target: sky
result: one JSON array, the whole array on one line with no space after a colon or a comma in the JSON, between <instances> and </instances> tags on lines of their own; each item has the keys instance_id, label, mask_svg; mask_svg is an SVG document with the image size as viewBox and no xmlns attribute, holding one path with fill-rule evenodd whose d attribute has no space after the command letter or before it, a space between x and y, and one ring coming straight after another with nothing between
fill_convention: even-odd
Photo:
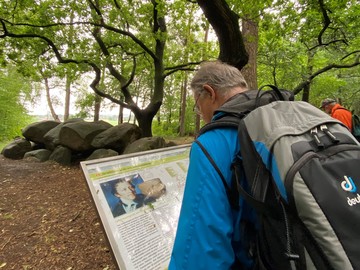
<instances>
[{"instance_id":1,"label":"sky","mask_svg":"<svg viewBox=\"0 0 360 270\"><path fill-rule=\"evenodd\" d=\"M35 103L31 104L29 102L25 103L25 106L28 111L30 115L37 115L46 116L46 119L52 119L51 113L49 108L47 104L45 93L44 92L39 95L39 96ZM113 115L118 115L118 106L114 106L114 108L113 109L107 108L106 109L102 109L100 113L102 116ZM75 105L75 97L70 97L72 98L70 108L70 114L73 115L79 112ZM64 107L61 103L60 105L54 105L54 109L57 115L62 115L64 114ZM125 108L124 114L126 115L124 116L129 115L130 111L126 109ZM60 101L64 99L65 98L58 95L56 96ZM104 101L108 104L111 102L107 101Z\"/></svg>"}]
</instances>

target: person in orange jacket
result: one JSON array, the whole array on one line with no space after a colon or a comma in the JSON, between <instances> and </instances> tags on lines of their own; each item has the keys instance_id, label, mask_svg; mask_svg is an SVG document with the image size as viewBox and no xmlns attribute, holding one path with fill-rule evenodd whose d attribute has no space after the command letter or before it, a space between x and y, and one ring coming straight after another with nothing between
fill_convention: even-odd
<instances>
[{"instance_id":1,"label":"person in orange jacket","mask_svg":"<svg viewBox=\"0 0 360 270\"><path fill-rule=\"evenodd\" d=\"M333 99L329 98L325 98L321 103L321 104L320 108L330 115L334 118L340 121L347 126L350 131L352 131L352 113L348 110L339 104Z\"/></svg>"}]
</instances>

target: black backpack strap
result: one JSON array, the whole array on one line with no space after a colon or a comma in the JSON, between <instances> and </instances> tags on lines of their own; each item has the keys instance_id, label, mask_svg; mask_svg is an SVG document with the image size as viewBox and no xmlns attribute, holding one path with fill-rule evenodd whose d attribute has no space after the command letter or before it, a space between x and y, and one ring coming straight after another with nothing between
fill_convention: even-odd
<instances>
[{"instance_id":1,"label":"black backpack strap","mask_svg":"<svg viewBox=\"0 0 360 270\"><path fill-rule=\"evenodd\" d=\"M222 181L225 188L226 193L230 204L233 209L238 210L239 210L239 200L238 193L233 191L236 191L236 188L232 187L231 190L227 183L222 173L209 153L203 145L197 140L195 140L195 142L201 149L216 171L220 177L221 181Z\"/></svg>"},{"instance_id":2,"label":"black backpack strap","mask_svg":"<svg viewBox=\"0 0 360 270\"><path fill-rule=\"evenodd\" d=\"M242 164L244 168L246 177L250 188L250 193L254 199L260 202L264 202L265 198L268 188L271 176L255 147L249 135L246 127L244 121L241 121L239 124L238 134L240 143L241 154L243 158Z\"/></svg>"},{"instance_id":3,"label":"black backpack strap","mask_svg":"<svg viewBox=\"0 0 360 270\"><path fill-rule=\"evenodd\" d=\"M234 188L235 186L234 191L236 191L238 197L242 196L249 205L253 207L256 211L256 212L273 217L273 218L278 219L281 217L277 212L274 212L272 208L268 205L254 197L249 191L245 189L244 184L245 183L241 183L241 180L239 176L242 174L243 168L242 161L238 158L232 165L233 173L233 177L232 181Z\"/></svg>"},{"instance_id":4,"label":"black backpack strap","mask_svg":"<svg viewBox=\"0 0 360 270\"><path fill-rule=\"evenodd\" d=\"M223 118L218 119L215 121L208 123L200 129L199 134L200 135L210 130L218 128L233 128L237 129L239 124L240 120L238 117L226 114Z\"/></svg>"},{"instance_id":5,"label":"black backpack strap","mask_svg":"<svg viewBox=\"0 0 360 270\"><path fill-rule=\"evenodd\" d=\"M263 86L259 88L259 93L262 92L262 94L271 93L273 96L275 100L279 100L281 101L288 100L288 98L284 97L283 93L281 92L279 88L273 85L267 84L269 85L263 85ZM274 91L260 91L267 87L268 87L272 89Z\"/></svg>"}]
</instances>

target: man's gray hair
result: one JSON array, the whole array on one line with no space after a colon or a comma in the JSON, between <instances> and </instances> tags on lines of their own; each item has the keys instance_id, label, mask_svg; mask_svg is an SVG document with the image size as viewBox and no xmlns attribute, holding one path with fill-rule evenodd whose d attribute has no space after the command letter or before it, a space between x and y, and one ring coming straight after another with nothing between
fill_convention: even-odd
<instances>
[{"instance_id":1,"label":"man's gray hair","mask_svg":"<svg viewBox=\"0 0 360 270\"><path fill-rule=\"evenodd\" d=\"M224 94L228 91L235 87L240 87L243 89L247 89L247 84L243 76L239 70L235 67L225 63L218 60L216 61L211 61L205 62L201 64L200 68L194 76L191 83L191 87L195 94L201 92L203 88L203 85L208 84L221 94Z\"/></svg>"}]
</instances>

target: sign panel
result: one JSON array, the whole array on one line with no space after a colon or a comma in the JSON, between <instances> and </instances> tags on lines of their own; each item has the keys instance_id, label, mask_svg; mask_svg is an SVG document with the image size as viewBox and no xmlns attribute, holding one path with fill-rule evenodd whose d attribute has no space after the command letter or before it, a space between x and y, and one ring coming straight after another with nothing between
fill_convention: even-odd
<instances>
[{"instance_id":1,"label":"sign panel","mask_svg":"<svg viewBox=\"0 0 360 270\"><path fill-rule=\"evenodd\" d=\"M81 166L114 255L120 270L159 270L167 269L175 236L188 166L190 145L184 145L107 158L81 162Z\"/></svg>"}]
</instances>

